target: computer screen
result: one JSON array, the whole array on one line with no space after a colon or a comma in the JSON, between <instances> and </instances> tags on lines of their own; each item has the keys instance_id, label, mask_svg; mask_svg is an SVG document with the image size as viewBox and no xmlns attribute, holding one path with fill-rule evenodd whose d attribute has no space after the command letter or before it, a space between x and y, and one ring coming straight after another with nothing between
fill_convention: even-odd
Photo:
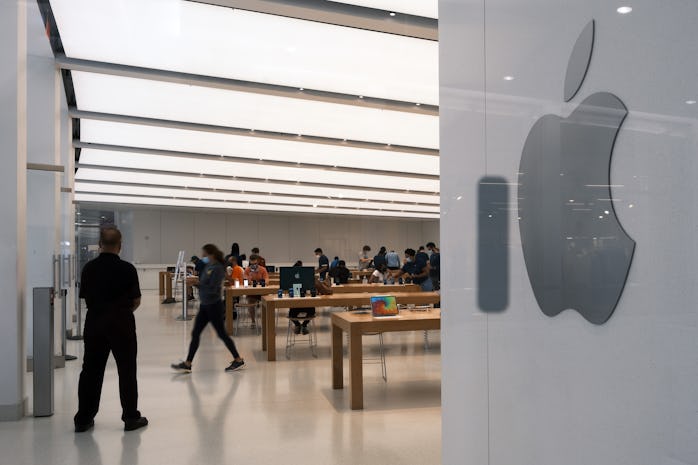
<instances>
[{"instance_id":1,"label":"computer screen","mask_svg":"<svg viewBox=\"0 0 698 465\"><path fill-rule=\"evenodd\" d=\"M268 263L265 267L268 273L272 273L276 272L276 267L272 265L268 265Z\"/></svg>"},{"instance_id":2,"label":"computer screen","mask_svg":"<svg viewBox=\"0 0 698 465\"><path fill-rule=\"evenodd\" d=\"M286 291L294 286L294 284L301 284L303 289L309 291L315 287L315 276L313 267L280 267L280 288Z\"/></svg>"}]
</instances>

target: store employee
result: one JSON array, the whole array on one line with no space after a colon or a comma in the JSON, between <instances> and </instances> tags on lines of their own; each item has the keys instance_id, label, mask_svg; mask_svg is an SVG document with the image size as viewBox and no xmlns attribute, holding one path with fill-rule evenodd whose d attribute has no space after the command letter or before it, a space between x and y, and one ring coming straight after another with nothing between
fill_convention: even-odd
<instances>
[{"instance_id":1,"label":"store employee","mask_svg":"<svg viewBox=\"0 0 698 465\"><path fill-rule=\"evenodd\" d=\"M429 265L428 261L416 258L416 253L414 249L409 248L405 250L405 262L402 268L398 271L392 274L396 278L403 276L412 283L420 285L423 291L433 291L433 287L431 279L429 277Z\"/></svg>"},{"instance_id":2,"label":"store employee","mask_svg":"<svg viewBox=\"0 0 698 465\"><path fill-rule=\"evenodd\" d=\"M92 428L99 407L105 368L110 352L114 357L118 371L120 396L124 429L130 431L147 426L148 420L137 410L138 392L136 373L137 339L134 312L140 305L141 297L137 272L133 265L119 258L122 236L117 227L109 226L100 230L100 256L84 265L81 278L80 297L85 299L87 307L84 335L84 359L78 387L79 408L74 418L75 432L84 432Z\"/></svg>"}]
</instances>

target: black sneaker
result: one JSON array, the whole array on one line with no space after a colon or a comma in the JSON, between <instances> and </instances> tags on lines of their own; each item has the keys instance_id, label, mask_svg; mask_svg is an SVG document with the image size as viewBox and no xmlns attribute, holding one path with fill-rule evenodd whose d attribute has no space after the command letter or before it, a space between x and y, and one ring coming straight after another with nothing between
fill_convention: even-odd
<instances>
[{"instance_id":1,"label":"black sneaker","mask_svg":"<svg viewBox=\"0 0 698 465\"><path fill-rule=\"evenodd\" d=\"M294 327L294 334L299 335L301 332L301 327L302 326L298 325Z\"/></svg>"},{"instance_id":2,"label":"black sneaker","mask_svg":"<svg viewBox=\"0 0 698 465\"><path fill-rule=\"evenodd\" d=\"M240 360L242 361L234 361L224 370L227 372L235 371L239 369L244 366L244 360Z\"/></svg>"},{"instance_id":3,"label":"black sneaker","mask_svg":"<svg viewBox=\"0 0 698 465\"><path fill-rule=\"evenodd\" d=\"M309 333L309 328L306 326L302 326L302 327L301 331L303 335L308 335Z\"/></svg>"},{"instance_id":4,"label":"black sneaker","mask_svg":"<svg viewBox=\"0 0 698 465\"><path fill-rule=\"evenodd\" d=\"M124 431L133 431L144 427L148 425L148 421L146 417L141 416L141 417L135 419L125 420L124 423Z\"/></svg>"},{"instance_id":5,"label":"black sneaker","mask_svg":"<svg viewBox=\"0 0 698 465\"><path fill-rule=\"evenodd\" d=\"M175 364L176 363L171 364L171 368L177 371L184 373L191 373L192 370L190 365L188 365L184 362L179 362L181 363Z\"/></svg>"},{"instance_id":6,"label":"black sneaker","mask_svg":"<svg viewBox=\"0 0 698 465\"><path fill-rule=\"evenodd\" d=\"M77 433L81 433L86 432L90 430L94 427L94 420L93 420L88 423L82 424L77 422L77 420L74 420L75 432Z\"/></svg>"}]
</instances>

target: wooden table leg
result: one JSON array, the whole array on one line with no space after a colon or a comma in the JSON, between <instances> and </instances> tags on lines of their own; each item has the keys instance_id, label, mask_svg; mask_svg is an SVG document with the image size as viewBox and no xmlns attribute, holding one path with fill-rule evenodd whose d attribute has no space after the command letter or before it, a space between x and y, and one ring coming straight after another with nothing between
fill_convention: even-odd
<instances>
[{"instance_id":1,"label":"wooden table leg","mask_svg":"<svg viewBox=\"0 0 698 465\"><path fill-rule=\"evenodd\" d=\"M166 272L159 272L159 295L162 296L165 294L165 280Z\"/></svg>"},{"instance_id":2,"label":"wooden table leg","mask_svg":"<svg viewBox=\"0 0 698 465\"><path fill-rule=\"evenodd\" d=\"M263 300L261 301L262 309L261 314L262 322L261 320L262 330L262 349L263 351L267 350L266 333L267 329L266 328L269 320L267 316L267 303Z\"/></svg>"},{"instance_id":3,"label":"wooden table leg","mask_svg":"<svg viewBox=\"0 0 698 465\"><path fill-rule=\"evenodd\" d=\"M343 389L343 330L334 324L332 327L332 377L333 389Z\"/></svg>"},{"instance_id":4,"label":"wooden table leg","mask_svg":"<svg viewBox=\"0 0 698 465\"><path fill-rule=\"evenodd\" d=\"M168 275L166 280L165 281L165 300L169 301L172 300L172 278Z\"/></svg>"},{"instance_id":5,"label":"wooden table leg","mask_svg":"<svg viewBox=\"0 0 698 465\"><path fill-rule=\"evenodd\" d=\"M228 335L233 335L233 300L232 293L226 289L225 310L225 323L226 331Z\"/></svg>"},{"instance_id":6,"label":"wooden table leg","mask_svg":"<svg viewBox=\"0 0 698 465\"><path fill-rule=\"evenodd\" d=\"M267 360L270 361L276 361L276 347L275 322L274 318L275 306L268 303L266 313L266 326L265 330L266 336Z\"/></svg>"},{"instance_id":7,"label":"wooden table leg","mask_svg":"<svg viewBox=\"0 0 698 465\"><path fill-rule=\"evenodd\" d=\"M362 351L362 333L351 324L349 332L349 351L350 373L350 402L352 410L363 409L363 394Z\"/></svg>"}]
</instances>

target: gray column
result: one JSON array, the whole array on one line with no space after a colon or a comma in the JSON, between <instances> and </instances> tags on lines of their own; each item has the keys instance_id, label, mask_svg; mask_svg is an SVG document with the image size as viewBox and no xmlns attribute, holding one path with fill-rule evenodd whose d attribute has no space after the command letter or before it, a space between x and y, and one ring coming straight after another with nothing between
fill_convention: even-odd
<instances>
[{"instance_id":1,"label":"gray column","mask_svg":"<svg viewBox=\"0 0 698 465\"><path fill-rule=\"evenodd\" d=\"M4 268L0 281L0 387L0 420L17 420L24 415L25 403L23 375L25 370L24 341L25 268L26 202L26 2L17 0L0 0L0 99L0 158L2 165L0 172L0 209L2 216L0 223L0 261Z\"/></svg>"}]
</instances>

